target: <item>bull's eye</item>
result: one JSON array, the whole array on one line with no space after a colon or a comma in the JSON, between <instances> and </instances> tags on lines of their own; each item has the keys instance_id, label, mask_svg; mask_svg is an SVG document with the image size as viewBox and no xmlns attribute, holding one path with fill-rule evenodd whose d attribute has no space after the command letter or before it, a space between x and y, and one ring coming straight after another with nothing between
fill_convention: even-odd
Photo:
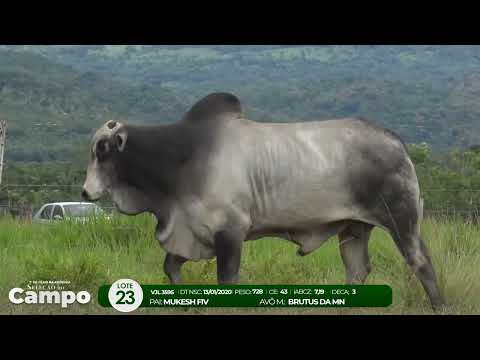
<instances>
[{"instance_id":1,"label":"bull's eye","mask_svg":"<svg viewBox=\"0 0 480 360\"><path fill-rule=\"evenodd\" d=\"M109 144L107 140L100 140L97 144L96 149L96 153L97 157L99 160L103 160L108 153L109 151Z\"/></svg>"}]
</instances>

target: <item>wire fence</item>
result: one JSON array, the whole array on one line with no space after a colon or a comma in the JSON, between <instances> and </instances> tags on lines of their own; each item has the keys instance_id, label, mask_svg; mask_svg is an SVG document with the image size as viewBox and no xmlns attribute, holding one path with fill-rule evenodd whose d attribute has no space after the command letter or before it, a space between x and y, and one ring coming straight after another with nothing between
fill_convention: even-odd
<instances>
[{"instance_id":1,"label":"wire fence","mask_svg":"<svg viewBox=\"0 0 480 360\"><path fill-rule=\"evenodd\" d=\"M11 184L7 183L0 186L0 216L5 216L7 215L27 219L31 219L42 206L47 203L70 202L82 202L81 193L82 185L76 184ZM110 213L114 213L115 208L111 202L103 201L100 207Z\"/></svg>"},{"instance_id":2,"label":"wire fence","mask_svg":"<svg viewBox=\"0 0 480 360\"><path fill-rule=\"evenodd\" d=\"M8 215L30 218L38 211L43 204L57 202L82 202L80 194L83 185L78 184L7 184L0 185L0 194L4 194L0 201L0 215ZM454 216L471 219L480 219L480 189L421 189L422 197L427 200L424 210L424 216L449 217ZM36 201L30 200L19 202L11 199L16 195L12 193L22 194L24 196L29 193L41 194L41 196L37 196ZM113 204L107 200L100 204L103 209L110 213L115 213L115 208Z\"/></svg>"}]
</instances>

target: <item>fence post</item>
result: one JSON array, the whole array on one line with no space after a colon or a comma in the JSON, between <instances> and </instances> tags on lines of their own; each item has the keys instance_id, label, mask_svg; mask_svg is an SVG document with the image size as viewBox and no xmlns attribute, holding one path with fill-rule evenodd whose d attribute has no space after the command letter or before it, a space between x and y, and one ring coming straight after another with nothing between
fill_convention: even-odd
<instances>
[{"instance_id":1,"label":"fence post","mask_svg":"<svg viewBox=\"0 0 480 360\"><path fill-rule=\"evenodd\" d=\"M2 183L3 168L4 164L4 151L6 140L6 135L7 125L5 120L0 120L0 187Z\"/></svg>"}]
</instances>

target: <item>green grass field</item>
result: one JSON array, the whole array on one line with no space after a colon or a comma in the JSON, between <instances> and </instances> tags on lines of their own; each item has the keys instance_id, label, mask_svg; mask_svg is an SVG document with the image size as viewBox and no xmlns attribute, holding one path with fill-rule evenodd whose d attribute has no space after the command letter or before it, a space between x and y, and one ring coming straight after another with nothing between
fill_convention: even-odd
<instances>
[{"instance_id":1,"label":"green grass field","mask_svg":"<svg viewBox=\"0 0 480 360\"><path fill-rule=\"evenodd\" d=\"M162 270L164 253L152 235L155 224L151 216L124 217L119 215L111 223L103 222L84 224L58 223L54 225L34 224L5 218L0 220L0 314L120 314L114 310L100 307L96 299L98 287L121 278L131 278L143 284L162 284L168 281ZM480 226L460 221L441 219L426 219L422 228L423 236L430 248L441 288L449 305L441 314L480 314ZM307 309L139 309L134 314L433 314L427 298L420 284L407 267L390 237L382 231L375 229L370 242L370 253L373 270L366 284L389 284L393 290L393 305L388 308ZM332 239L314 253L306 257L296 256L296 246L284 240L270 238L245 243L241 272L241 282L247 284L343 284L345 276L336 238ZM86 305L74 304L63 310L59 305L12 305L8 300L8 293L11 288L24 286L29 280L70 280L75 291L88 290L92 295L92 302ZM216 266L213 260L186 263L183 268L184 283L195 284L216 283Z\"/></svg>"}]
</instances>

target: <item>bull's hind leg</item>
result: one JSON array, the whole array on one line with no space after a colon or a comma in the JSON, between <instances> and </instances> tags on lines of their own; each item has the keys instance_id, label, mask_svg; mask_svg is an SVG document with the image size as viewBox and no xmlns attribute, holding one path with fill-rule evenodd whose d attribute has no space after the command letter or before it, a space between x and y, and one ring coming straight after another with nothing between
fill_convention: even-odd
<instances>
[{"instance_id":1,"label":"bull's hind leg","mask_svg":"<svg viewBox=\"0 0 480 360\"><path fill-rule=\"evenodd\" d=\"M438 286L437 279L427 247L421 238L418 234L412 234L408 233L396 233L392 234L396 244L402 254L405 258L407 263L413 272L420 281L430 300L432 307L436 309L446 304L441 294Z\"/></svg>"},{"instance_id":2,"label":"bull's hind leg","mask_svg":"<svg viewBox=\"0 0 480 360\"><path fill-rule=\"evenodd\" d=\"M434 309L439 307L445 304L444 300L439 289L436 276L428 250L420 235L420 223L422 219L422 204L417 201L415 196L402 195L402 197L394 196L391 191L389 197L383 197L386 211L385 224L396 244L399 250L406 260L407 263L413 272L420 281ZM406 190L403 194L409 194Z\"/></svg>"},{"instance_id":3,"label":"bull's hind leg","mask_svg":"<svg viewBox=\"0 0 480 360\"><path fill-rule=\"evenodd\" d=\"M339 244L341 256L346 269L346 280L348 284L363 284L371 270L371 265L369 260L368 247L368 243L371 231L374 226L364 223L358 222L354 222L339 234Z\"/></svg>"}]
</instances>

